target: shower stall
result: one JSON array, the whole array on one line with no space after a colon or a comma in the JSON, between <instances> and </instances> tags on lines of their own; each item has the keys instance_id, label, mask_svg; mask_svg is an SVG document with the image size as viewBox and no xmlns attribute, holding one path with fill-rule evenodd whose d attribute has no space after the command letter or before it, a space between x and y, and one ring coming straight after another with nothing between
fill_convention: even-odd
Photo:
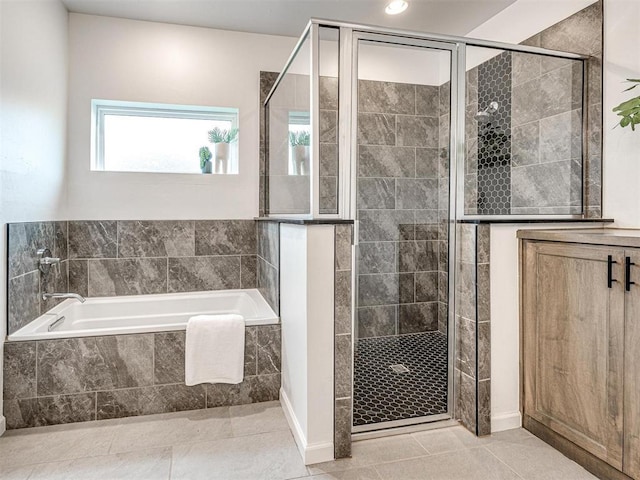
<instances>
[{"instance_id":1,"label":"shower stall","mask_svg":"<svg viewBox=\"0 0 640 480\"><path fill-rule=\"evenodd\" d=\"M480 222L538 218L582 218L588 213L584 185L589 179L586 126L586 57L532 47L388 29L312 19L265 100L265 148L261 170L261 203L264 216L354 220L354 249L352 271L353 406L352 431L356 433L461 417L459 397L465 395L464 376L479 368L478 331L463 302L455 296L475 282L477 271L467 276L461 226Z\"/></svg>"}]
</instances>

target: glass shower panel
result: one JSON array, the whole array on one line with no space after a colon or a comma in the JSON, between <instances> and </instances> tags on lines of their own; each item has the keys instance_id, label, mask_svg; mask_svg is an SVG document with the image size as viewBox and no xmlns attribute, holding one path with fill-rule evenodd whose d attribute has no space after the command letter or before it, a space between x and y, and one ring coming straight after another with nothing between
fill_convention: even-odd
<instances>
[{"instance_id":1,"label":"glass shower panel","mask_svg":"<svg viewBox=\"0 0 640 480\"><path fill-rule=\"evenodd\" d=\"M310 182L311 128L310 107L311 103L310 76L310 40L307 36L289 67L266 105L267 125L267 170L266 185L268 214L311 214L310 197Z\"/></svg>"},{"instance_id":2,"label":"glass shower panel","mask_svg":"<svg viewBox=\"0 0 640 480\"><path fill-rule=\"evenodd\" d=\"M380 422L391 422L395 425L415 423L417 418L446 414L448 410L448 353L449 155L451 55L449 51L360 40L358 44L357 77L357 143L356 215L358 219L356 341L354 371L354 432L377 428Z\"/></svg>"},{"instance_id":3,"label":"glass shower panel","mask_svg":"<svg viewBox=\"0 0 640 480\"><path fill-rule=\"evenodd\" d=\"M543 55L467 46L466 145L466 159L464 177L464 210L467 215L577 215L583 212L583 106L584 86L582 61Z\"/></svg>"}]
</instances>

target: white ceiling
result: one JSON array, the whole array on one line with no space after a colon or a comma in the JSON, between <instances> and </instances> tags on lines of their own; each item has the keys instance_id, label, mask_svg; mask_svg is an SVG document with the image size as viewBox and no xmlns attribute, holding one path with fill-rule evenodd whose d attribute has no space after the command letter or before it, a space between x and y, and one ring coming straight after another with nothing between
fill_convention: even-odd
<instances>
[{"instance_id":1,"label":"white ceiling","mask_svg":"<svg viewBox=\"0 0 640 480\"><path fill-rule=\"evenodd\" d=\"M516 1L514 0L409 0L410 6L404 13L394 16L385 15L384 8L388 0L62 0L69 11L82 13L222 29L249 32L299 37L308 20L312 17L345 21L419 31L455 35L464 35Z\"/></svg>"}]
</instances>

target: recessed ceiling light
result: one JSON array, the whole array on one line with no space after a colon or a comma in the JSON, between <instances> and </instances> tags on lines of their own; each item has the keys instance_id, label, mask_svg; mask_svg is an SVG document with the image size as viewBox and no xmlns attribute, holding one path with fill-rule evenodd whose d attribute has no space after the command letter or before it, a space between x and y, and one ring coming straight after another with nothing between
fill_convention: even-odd
<instances>
[{"instance_id":1,"label":"recessed ceiling light","mask_svg":"<svg viewBox=\"0 0 640 480\"><path fill-rule=\"evenodd\" d=\"M408 6L408 2L404 0L394 0L387 4L384 12L390 15L395 15L404 12Z\"/></svg>"}]
</instances>

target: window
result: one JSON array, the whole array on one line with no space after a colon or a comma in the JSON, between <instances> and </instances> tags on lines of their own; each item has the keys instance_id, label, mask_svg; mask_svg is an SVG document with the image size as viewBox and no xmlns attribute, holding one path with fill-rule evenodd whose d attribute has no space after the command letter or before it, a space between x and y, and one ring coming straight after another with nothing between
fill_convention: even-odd
<instances>
[{"instance_id":1,"label":"window","mask_svg":"<svg viewBox=\"0 0 640 480\"><path fill-rule=\"evenodd\" d=\"M223 131L237 130L238 110L233 108L209 107L200 107L147 103L92 100L92 152L91 169L101 171L179 173L201 173L207 170L201 168L199 151L201 147L207 146L212 154L213 171L217 173L238 174L238 145L237 138L224 150L209 141L209 132L216 127ZM226 149L227 155L223 154Z\"/></svg>"},{"instance_id":2,"label":"window","mask_svg":"<svg viewBox=\"0 0 640 480\"><path fill-rule=\"evenodd\" d=\"M305 112L289 111L289 118L288 126L289 136L289 152L288 175L309 175L308 166L310 143L310 117L309 112Z\"/></svg>"}]
</instances>

